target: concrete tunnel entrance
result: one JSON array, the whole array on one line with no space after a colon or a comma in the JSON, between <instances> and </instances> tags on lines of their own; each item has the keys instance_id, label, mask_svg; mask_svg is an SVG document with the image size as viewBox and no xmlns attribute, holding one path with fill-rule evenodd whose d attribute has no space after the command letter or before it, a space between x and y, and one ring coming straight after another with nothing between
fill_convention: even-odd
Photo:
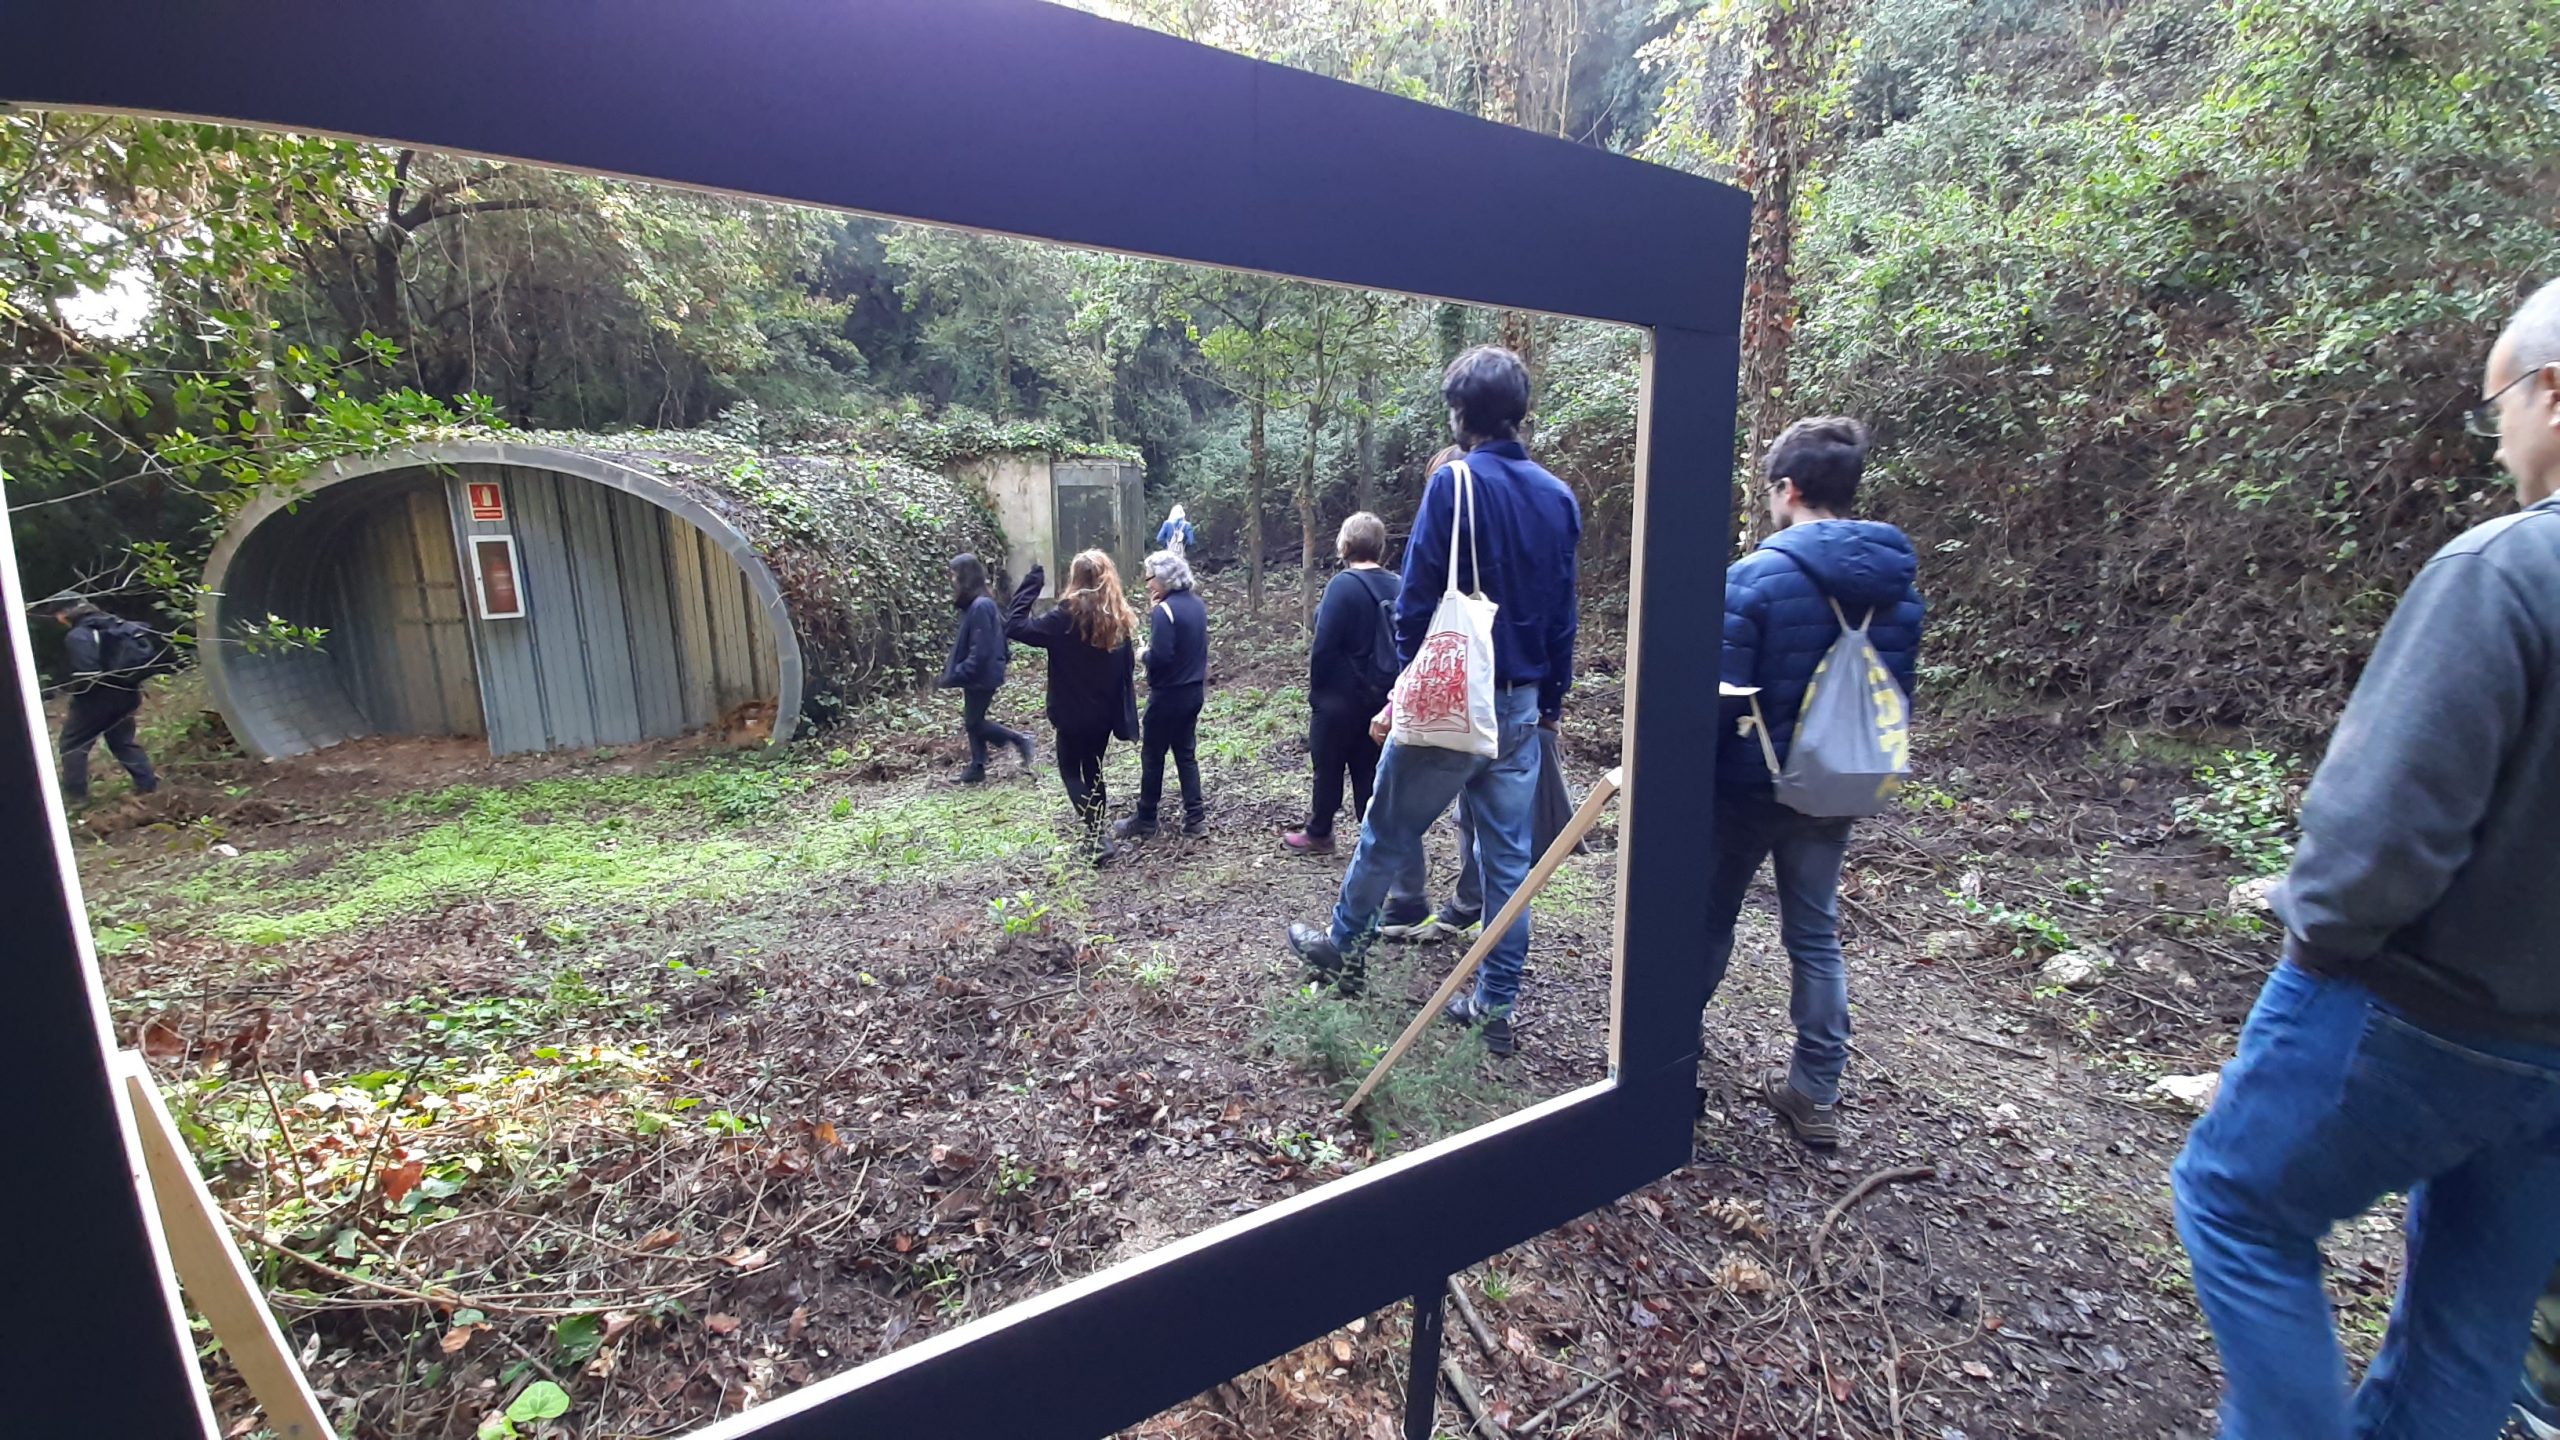
<instances>
[{"instance_id":1,"label":"concrete tunnel entrance","mask_svg":"<svg viewBox=\"0 0 2560 1440\"><path fill-rule=\"evenodd\" d=\"M434 446L330 466L294 492L258 501L232 522L207 565L202 660L216 704L245 748L272 759L371 735L485 736L494 754L634 743L715 728L787 739L800 714L801 658L773 575L741 531L682 491L639 470L581 452L493 441ZM317 646L278 648L246 640L269 617L327 630Z\"/></svg>"}]
</instances>

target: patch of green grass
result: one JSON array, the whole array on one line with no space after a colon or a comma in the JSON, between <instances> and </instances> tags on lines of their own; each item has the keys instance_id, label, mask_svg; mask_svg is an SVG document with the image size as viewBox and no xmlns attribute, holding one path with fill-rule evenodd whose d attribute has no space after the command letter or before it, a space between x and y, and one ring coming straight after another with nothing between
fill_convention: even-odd
<instances>
[{"instance_id":1,"label":"patch of green grass","mask_svg":"<svg viewBox=\"0 0 2560 1440\"><path fill-rule=\"evenodd\" d=\"M1522 1097L1487 1071L1485 1049L1479 1035L1435 1024L1372 1092L1360 1112L1381 1154L1435 1141L1512 1109ZM1408 993L1411 963L1384 947L1371 955L1370 998L1345 1002L1311 985L1281 994L1266 1019L1263 1038L1282 1059L1309 1070L1347 1099L1411 1018L1406 1006L1374 998Z\"/></svg>"},{"instance_id":2,"label":"patch of green grass","mask_svg":"<svg viewBox=\"0 0 2560 1440\"><path fill-rule=\"evenodd\" d=\"M1580 922L1609 917L1616 902L1615 875L1596 869L1587 856L1576 860L1569 860L1552 875L1548 883L1533 899L1530 912L1533 925L1540 915Z\"/></svg>"},{"instance_id":3,"label":"patch of green grass","mask_svg":"<svg viewBox=\"0 0 2560 1440\"><path fill-rule=\"evenodd\" d=\"M215 934L242 944L280 944L348 931L471 898L526 902L565 920L682 900L721 900L803 886L814 876L929 874L1012 855L1052 839L1057 807L1047 787L1005 786L970 792L903 792L871 808L838 806L781 784L763 785L772 768L743 762L737 769L758 781L723 781L719 767L651 776L569 777L508 788L458 787L415 798L415 810L452 817L410 837L352 851L320 874L304 880L238 883L243 877L223 868L202 871L178 887L182 900L221 912L210 923ZM731 817L767 811L776 824L747 828Z\"/></svg>"},{"instance_id":4,"label":"patch of green grass","mask_svg":"<svg viewBox=\"0 0 2560 1440\"><path fill-rule=\"evenodd\" d=\"M1239 686L1214 693L1204 708L1199 724L1200 748L1204 757L1236 766L1258 762L1272 746L1303 737L1308 723L1308 705L1304 689L1294 686L1264 689Z\"/></svg>"}]
</instances>

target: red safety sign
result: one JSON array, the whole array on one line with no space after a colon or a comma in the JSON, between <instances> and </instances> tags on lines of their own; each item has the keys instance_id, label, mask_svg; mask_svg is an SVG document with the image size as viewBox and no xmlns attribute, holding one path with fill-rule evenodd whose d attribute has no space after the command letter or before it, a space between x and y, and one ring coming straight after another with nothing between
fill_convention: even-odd
<instances>
[{"instance_id":1,"label":"red safety sign","mask_svg":"<svg viewBox=\"0 0 2560 1440\"><path fill-rule=\"evenodd\" d=\"M470 516L473 521L503 521L506 517L505 505L501 485L495 482L470 482L467 487Z\"/></svg>"}]
</instances>

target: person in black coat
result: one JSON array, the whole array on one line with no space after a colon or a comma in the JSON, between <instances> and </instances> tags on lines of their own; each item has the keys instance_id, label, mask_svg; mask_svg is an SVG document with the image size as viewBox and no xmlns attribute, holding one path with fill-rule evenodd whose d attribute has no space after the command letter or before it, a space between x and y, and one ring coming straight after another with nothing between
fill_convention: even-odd
<instances>
[{"instance_id":1,"label":"person in black coat","mask_svg":"<svg viewBox=\"0 0 2560 1440\"><path fill-rule=\"evenodd\" d=\"M1015 749L1025 770L1033 764L1034 746L1030 738L988 718L991 702L1005 680L1009 657L1003 615L989 593L987 570L978 556L964 553L949 560L955 587L954 606L961 614L948 662L937 688L962 690L964 698L963 722L970 749L969 763L956 779L963 784L982 783L990 745Z\"/></svg>"},{"instance_id":2,"label":"person in black coat","mask_svg":"<svg viewBox=\"0 0 2560 1440\"><path fill-rule=\"evenodd\" d=\"M1118 853L1103 826L1108 799L1100 767L1110 739L1138 739L1132 636L1137 623L1111 559L1099 550L1086 550L1073 558L1066 588L1055 606L1036 617L1030 612L1045 588L1045 573L1036 565L1018 586L1007 613L1007 638L1049 651L1046 714L1053 727L1062 781L1099 865Z\"/></svg>"},{"instance_id":3,"label":"person in black coat","mask_svg":"<svg viewBox=\"0 0 2560 1440\"><path fill-rule=\"evenodd\" d=\"M1152 604L1149 614L1150 644L1143 653L1150 693L1142 724L1142 791L1133 815L1116 826L1114 834L1126 840L1156 833L1167 754L1172 757L1179 776L1185 812L1183 834L1196 837L1206 834L1205 806L1196 756L1196 730L1206 691L1207 617L1185 558L1169 549L1150 554L1143 564Z\"/></svg>"},{"instance_id":4,"label":"person in black coat","mask_svg":"<svg viewBox=\"0 0 2560 1440\"><path fill-rule=\"evenodd\" d=\"M136 735L135 721L141 702L140 688L158 645L147 625L123 620L75 597L51 603L46 612L66 629L65 650L74 677L59 746L64 799L76 804L89 798L89 751L101 739L130 776L137 794L149 794L158 788L158 778Z\"/></svg>"},{"instance_id":5,"label":"person in black coat","mask_svg":"<svg viewBox=\"0 0 2560 1440\"><path fill-rule=\"evenodd\" d=\"M1320 603L1309 658L1310 750L1313 766L1312 807L1305 827L1282 836L1284 845L1299 852L1330 853L1334 844L1334 826L1348 778L1355 824L1366 814L1382 744L1371 733L1371 720L1383 709L1394 682L1395 639L1392 630L1393 607L1401 592L1401 576L1382 567L1386 546L1386 526L1376 515L1363 511L1346 518L1337 536L1337 551L1345 567L1328 582Z\"/></svg>"}]
</instances>

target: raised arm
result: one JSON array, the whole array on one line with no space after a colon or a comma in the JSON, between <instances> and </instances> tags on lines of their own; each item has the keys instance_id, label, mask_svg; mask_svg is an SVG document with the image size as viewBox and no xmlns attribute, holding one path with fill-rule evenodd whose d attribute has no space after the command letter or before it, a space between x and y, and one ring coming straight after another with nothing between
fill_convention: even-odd
<instances>
[{"instance_id":1,"label":"raised arm","mask_svg":"<svg viewBox=\"0 0 2560 1440\"><path fill-rule=\"evenodd\" d=\"M1056 629L1031 618L1031 609L1046 586L1043 568L1035 564L1017 587L1009 603L1005 619L1005 635L1012 641L1046 649L1057 637Z\"/></svg>"}]
</instances>

